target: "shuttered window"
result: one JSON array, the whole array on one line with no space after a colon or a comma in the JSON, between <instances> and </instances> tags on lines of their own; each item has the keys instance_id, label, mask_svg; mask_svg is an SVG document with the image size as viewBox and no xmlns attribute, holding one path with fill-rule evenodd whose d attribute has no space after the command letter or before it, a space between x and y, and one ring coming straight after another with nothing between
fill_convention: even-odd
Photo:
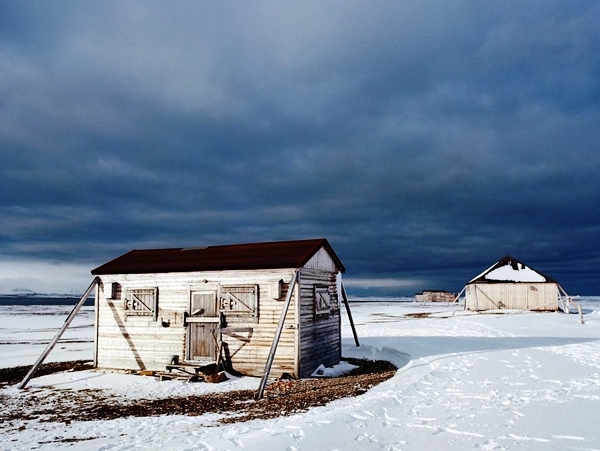
<instances>
[{"instance_id":1,"label":"shuttered window","mask_svg":"<svg viewBox=\"0 0 600 451\"><path fill-rule=\"evenodd\" d=\"M228 321L237 321L241 322L254 321L258 320L258 285L233 285L231 286L222 286L220 294L220 309Z\"/></svg>"},{"instance_id":2,"label":"shuttered window","mask_svg":"<svg viewBox=\"0 0 600 451\"><path fill-rule=\"evenodd\" d=\"M330 313L331 309L331 297L328 286L324 285L315 285L314 290L314 295L315 317L328 317Z\"/></svg>"},{"instance_id":3,"label":"shuttered window","mask_svg":"<svg viewBox=\"0 0 600 451\"><path fill-rule=\"evenodd\" d=\"M148 316L156 318L157 316L157 288L147 288L145 289L131 289L127 290L124 305L126 315L131 316Z\"/></svg>"}]
</instances>

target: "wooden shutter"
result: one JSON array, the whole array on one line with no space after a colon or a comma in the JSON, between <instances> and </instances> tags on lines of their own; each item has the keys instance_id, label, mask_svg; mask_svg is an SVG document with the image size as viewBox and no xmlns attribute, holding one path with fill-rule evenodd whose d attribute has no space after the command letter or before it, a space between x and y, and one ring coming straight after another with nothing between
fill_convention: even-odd
<instances>
[{"instance_id":1,"label":"wooden shutter","mask_svg":"<svg viewBox=\"0 0 600 451\"><path fill-rule=\"evenodd\" d=\"M220 309L228 321L256 321L258 317L258 285L233 285L231 286L222 286L220 296Z\"/></svg>"}]
</instances>

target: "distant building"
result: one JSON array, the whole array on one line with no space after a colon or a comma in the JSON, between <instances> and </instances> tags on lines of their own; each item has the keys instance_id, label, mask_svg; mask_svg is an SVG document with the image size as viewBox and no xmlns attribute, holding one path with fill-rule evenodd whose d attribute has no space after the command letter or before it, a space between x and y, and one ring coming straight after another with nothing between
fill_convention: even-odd
<instances>
[{"instance_id":1,"label":"distant building","mask_svg":"<svg viewBox=\"0 0 600 451\"><path fill-rule=\"evenodd\" d=\"M504 309L511 309L545 311L558 311L561 298L561 289L557 281L533 269L510 256L506 256L467 283L464 290L465 294L465 309L476 311Z\"/></svg>"},{"instance_id":2,"label":"distant building","mask_svg":"<svg viewBox=\"0 0 600 451\"><path fill-rule=\"evenodd\" d=\"M422 290L424 291L415 294L415 298L417 302L453 302L456 296L455 293L449 292L445 290Z\"/></svg>"}]
</instances>

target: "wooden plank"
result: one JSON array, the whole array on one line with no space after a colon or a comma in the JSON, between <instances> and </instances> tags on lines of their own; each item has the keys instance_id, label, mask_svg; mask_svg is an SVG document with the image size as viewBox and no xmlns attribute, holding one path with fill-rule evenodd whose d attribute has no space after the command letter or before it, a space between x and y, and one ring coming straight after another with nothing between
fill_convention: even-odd
<instances>
[{"instance_id":1,"label":"wooden plank","mask_svg":"<svg viewBox=\"0 0 600 451\"><path fill-rule=\"evenodd\" d=\"M62 327L52 341L50 342L45 350L35 363L19 385L18 386L19 389L23 389L39 368L45 359L55 346L73 320L76 315L100 280L97 276L92 282L82 297L66 319Z\"/></svg>"},{"instance_id":2,"label":"wooden plank","mask_svg":"<svg viewBox=\"0 0 600 451\"><path fill-rule=\"evenodd\" d=\"M350 308L345 289L343 282L341 285L342 297L347 313L353 334L356 346L356 348L360 346L356 330L352 316Z\"/></svg>"},{"instance_id":3,"label":"wooden plank","mask_svg":"<svg viewBox=\"0 0 600 451\"><path fill-rule=\"evenodd\" d=\"M219 323L219 318L217 317L192 317L190 316L186 318L186 322L189 323Z\"/></svg>"},{"instance_id":4,"label":"wooden plank","mask_svg":"<svg viewBox=\"0 0 600 451\"><path fill-rule=\"evenodd\" d=\"M285 320L292 297L298 276L298 271L295 271L291 282L282 311L276 333L273 339L273 341L265 367L264 373L258 388L256 395L256 399L261 399L264 393L266 387L266 383L268 378L275 355Z\"/></svg>"}]
</instances>

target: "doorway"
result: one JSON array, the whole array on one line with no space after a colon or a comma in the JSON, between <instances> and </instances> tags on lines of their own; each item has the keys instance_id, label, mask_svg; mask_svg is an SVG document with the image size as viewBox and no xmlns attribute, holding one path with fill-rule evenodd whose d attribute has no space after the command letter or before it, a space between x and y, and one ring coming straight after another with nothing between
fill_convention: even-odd
<instances>
[{"instance_id":1,"label":"doorway","mask_svg":"<svg viewBox=\"0 0 600 451\"><path fill-rule=\"evenodd\" d=\"M219 316L217 306L217 291L192 291L190 295L190 304L189 315L187 319L188 327L187 360L198 361L215 360L217 352L217 340L219 324Z\"/></svg>"}]
</instances>

